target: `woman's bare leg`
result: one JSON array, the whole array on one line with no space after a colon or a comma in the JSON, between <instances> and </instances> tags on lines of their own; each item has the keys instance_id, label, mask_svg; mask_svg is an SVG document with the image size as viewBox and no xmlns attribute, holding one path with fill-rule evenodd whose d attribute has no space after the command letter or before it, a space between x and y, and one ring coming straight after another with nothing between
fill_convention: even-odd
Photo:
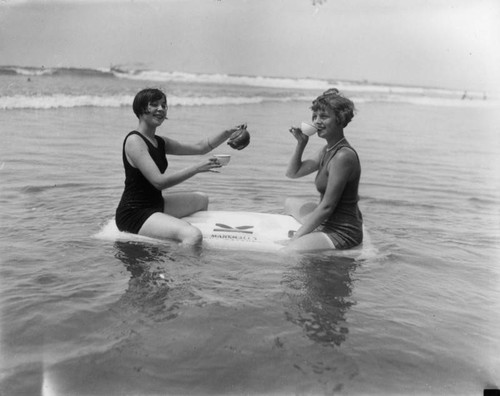
<instances>
[{"instance_id":1,"label":"woman's bare leg","mask_svg":"<svg viewBox=\"0 0 500 396\"><path fill-rule=\"evenodd\" d=\"M202 235L200 230L185 221L161 212L158 212L153 214L148 218L139 231L139 235L147 236L158 239L170 239L180 242L185 245L199 245L202 241Z\"/></svg>"},{"instance_id":2,"label":"woman's bare leg","mask_svg":"<svg viewBox=\"0 0 500 396\"><path fill-rule=\"evenodd\" d=\"M284 249L286 251L307 252L312 251L331 250L336 248L330 238L325 234L321 232L312 232L301 237L287 245Z\"/></svg>"},{"instance_id":3,"label":"woman's bare leg","mask_svg":"<svg viewBox=\"0 0 500 396\"><path fill-rule=\"evenodd\" d=\"M164 195L164 213L177 218L180 218L188 216L196 212L207 210L209 201L208 197L206 194L199 192L181 192Z\"/></svg>"},{"instance_id":4,"label":"woman's bare leg","mask_svg":"<svg viewBox=\"0 0 500 396\"><path fill-rule=\"evenodd\" d=\"M184 193L180 192L171 194L164 195L164 213L155 213L148 218L139 231L140 235L146 236L159 239L171 239L180 242L185 245L199 245L202 241L202 235L200 230L180 218L202 210L206 210L208 206L208 196L202 193L194 192Z\"/></svg>"}]
</instances>

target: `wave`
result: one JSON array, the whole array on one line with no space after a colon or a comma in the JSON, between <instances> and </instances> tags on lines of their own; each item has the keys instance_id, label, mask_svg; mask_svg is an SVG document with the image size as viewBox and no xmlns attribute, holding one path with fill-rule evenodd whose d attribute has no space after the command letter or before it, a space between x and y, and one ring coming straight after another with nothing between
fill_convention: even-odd
<instances>
[{"instance_id":1,"label":"wave","mask_svg":"<svg viewBox=\"0 0 500 396\"><path fill-rule=\"evenodd\" d=\"M133 101L133 95L108 95L110 96L54 94L55 95L26 95L0 96L0 110L31 109L45 109L91 107L130 107ZM311 102L315 96L305 95L283 96L219 96L209 97L205 96L193 97L169 95L169 106L214 106L260 104L271 102ZM495 108L499 106L499 101L470 100L466 101L455 99L408 96L385 95L360 95L352 97L354 104L375 102L382 103L402 103L426 106L455 107L481 107Z\"/></svg>"},{"instance_id":2,"label":"wave","mask_svg":"<svg viewBox=\"0 0 500 396\"><path fill-rule=\"evenodd\" d=\"M107 77L114 77L114 73L109 69L78 68L64 67L53 68L37 67L13 66L0 66L0 75L8 75L33 76L61 76L66 75L70 76Z\"/></svg>"},{"instance_id":3,"label":"wave","mask_svg":"<svg viewBox=\"0 0 500 396\"><path fill-rule=\"evenodd\" d=\"M126 79L146 81L165 82L193 83L200 84L235 85L258 87L289 89L306 89L317 90L326 89L332 86L332 82L327 80L304 78L290 78L276 77L254 76L243 76L223 74L197 74L182 72L172 72L141 70L125 71L113 68L113 71L116 77Z\"/></svg>"},{"instance_id":4,"label":"wave","mask_svg":"<svg viewBox=\"0 0 500 396\"><path fill-rule=\"evenodd\" d=\"M171 72L148 70L125 70L113 67L111 70L117 78L145 81L190 83L197 84L236 85L255 87L260 87L286 89L310 90L321 91L335 86L342 91L352 93L364 93L394 95L429 96L447 96L455 98L462 96L463 91L438 88L403 86L375 83L364 81L350 81L325 79L254 76L246 76L222 74L197 74L182 72ZM481 97L483 93L469 93L469 97Z\"/></svg>"},{"instance_id":5,"label":"wave","mask_svg":"<svg viewBox=\"0 0 500 396\"><path fill-rule=\"evenodd\" d=\"M499 105L500 96L493 94L486 97L484 93L468 92L466 100L462 100L463 91L434 88L389 85L376 83L304 78L294 78L251 76L242 76L222 74L197 74L181 72L170 72L150 70L127 70L115 66L105 69L77 68L45 68L13 66L0 66L0 76L20 76L41 79L47 76L56 76L73 77L81 82L78 86L84 87L85 94L73 90L69 92L66 87L56 84L52 80L47 82L46 86L50 91L34 94L30 92L18 92L14 95L0 92L0 109L42 109L84 107L113 107L130 106L133 100L130 92L125 92L120 80L128 79L149 82L178 83L177 96L169 94L169 104L175 106L199 106L255 104L273 102L312 101L319 91L335 86L352 98L355 103L377 102L400 103L419 105L466 107L493 107ZM88 87L102 86L91 80L96 78L113 80L120 84L108 84L114 88L116 93L88 92ZM210 86L210 94L201 94L200 85ZM262 87L258 91L252 87Z\"/></svg>"},{"instance_id":6,"label":"wave","mask_svg":"<svg viewBox=\"0 0 500 396\"><path fill-rule=\"evenodd\" d=\"M235 85L239 86L302 90L313 90L318 91L325 90L334 86L345 92L354 93L360 92L374 94L421 96L437 96L455 98L461 98L463 91L450 89L395 85L362 81L353 81L334 79L301 78L239 75L223 74L206 74L171 71L164 71L140 69L128 69L122 66L113 66L106 68L40 67L11 66L0 66L0 75L41 76L56 76L95 77L125 79L140 81L159 82L174 82L188 84ZM477 99L483 97L484 92L470 92L467 97Z\"/></svg>"},{"instance_id":7,"label":"wave","mask_svg":"<svg viewBox=\"0 0 500 396\"><path fill-rule=\"evenodd\" d=\"M11 66L0 66L0 75L41 76L50 76L67 75L77 77L107 77L134 80L156 82L172 82L202 84L237 85L276 88L311 89L326 89L332 85L331 81L327 80L307 78L291 78L256 76L243 76L224 74L200 74L174 71L174 72L150 70L133 69L129 70L114 66L107 68L100 68L96 69L86 68L78 68L66 67L58 68Z\"/></svg>"},{"instance_id":8,"label":"wave","mask_svg":"<svg viewBox=\"0 0 500 396\"><path fill-rule=\"evenodd\" d=\"M118 107L132 104L133 97L126 95L107 96L107 97L88 95L76 95L56 94L54 95L42 95L30 96L24 95L4 96L0 97L0 109L6 110L15 109L41 109L64 108L85 107L89 106L94 107Z\"/></svg>"},{"instance_id":9,"label":"wave","mask_svg":"<svg viewBox=\"0 0 500 396\"><path fill-rule=\"evenodd\" d=\"M23 95L5 96L0 97L0 110L25 109L45 109L64 108L87 107L114 107L131 106L134 97L130 95L97 96L93 95L75 95L58 94L54 95L47 95L27 96ZM313 97L280 97L246 96L234 97L223 96L217 97L185 97L169 95L169 106L211 106L234 105L257 104L267 102L285 102L305 100L310 101Z\"/></svg>"}]
</instances>

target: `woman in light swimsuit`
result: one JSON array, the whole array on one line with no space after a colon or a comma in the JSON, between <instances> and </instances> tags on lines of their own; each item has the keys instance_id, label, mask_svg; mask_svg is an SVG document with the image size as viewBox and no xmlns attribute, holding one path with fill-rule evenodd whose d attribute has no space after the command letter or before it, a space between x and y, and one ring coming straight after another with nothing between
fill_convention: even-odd
<instances>
[{"instance_id":1,"label":"woman in light swimsuit","mask_svg":"<svg viewBox=\"0 0 500 396\"><path fill-rule=\"evenodd\" d=\"M309 139L300 129L292 127L290 131L297 141L297 145L289 163L286 175L290 178L299 178L317 171L315 184L320 196L319 203L304 202L295 198L286 199L285 211L296 218L302 225L293 235L287 248L298 251L307 251L331 249L348 249L363 243L363 220L358 205L358 190L361 172L359 157L344 136L344 129L354 116L355 108L353 102L344 96L335 88L327 91L314 100L311 107L313 113L312 120L319 137L326 140L326 145L311 158L303 161L302 156Z\"/></svg>"},{"instance_id":2,"label":"woman in light swimsuit","mask_svg":"<svg viewBox=\"0 0 500 396\"><path fill-rule=\"evenodd\" d=\"M182 143L168 137L156 136L156 130L167 117L167 97L160 89L144 89L137 94L133 103L133 110L139 120L138 128L127 135L123 143L122 155L125 172L125 187L119 204L116 210L116 223L119 230L160 239L172 239L187 245L199 245L203 237L200 230L181 219L197 211L206 210L208 206L208 198L205 194L197 192L162 194L162 191L180 183L198 174L221 166L216 157L208 158L194 165L174 173L167 173L168 162L165 154L182 155L200 155L208 153L231 137L238 127L221 132L193 144Z\"/></svg>"}]
</instances>

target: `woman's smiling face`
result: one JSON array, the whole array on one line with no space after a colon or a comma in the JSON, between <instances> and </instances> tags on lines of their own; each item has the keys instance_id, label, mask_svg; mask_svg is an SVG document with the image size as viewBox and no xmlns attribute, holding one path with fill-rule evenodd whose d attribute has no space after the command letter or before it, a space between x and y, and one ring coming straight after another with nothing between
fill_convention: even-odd
<instances>
[{"instance_id":1,"label":"woman's smiling face","mask_svg":"<svg viewBox=\"0 0 500 396\"><path fill-rule=\"evenodd\" d=\"M147 110L143 115L153 121L160 126L167 117L167 112L168 108L166 100L162 98L162 99L148 103Z\"/></svg>"},{"instance_id":2,"label":"woman's smiling face","mask_svg":"<svg viewBox=\"0 0 500 396\"><path fill-rule=\"evenodd\" d=\"M318 136L323 137L329 132L334 130L338 125L337 121L336 116L333 110L327 107L323 107L313 112L312 119L313 124L317 128L318 132Z\"/></svg>"}]
</instances>

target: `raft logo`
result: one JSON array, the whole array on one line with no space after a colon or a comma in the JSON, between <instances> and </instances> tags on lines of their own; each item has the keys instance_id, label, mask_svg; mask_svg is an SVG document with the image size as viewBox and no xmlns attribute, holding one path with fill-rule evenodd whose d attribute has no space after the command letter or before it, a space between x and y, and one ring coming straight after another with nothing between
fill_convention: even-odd
<instances>
[{"instance_id":1,"label":"raft logo","mask_svg":"<svg viewBox=\"0 0 500 396\"><path fill-rule=\"evenodd\" d=\"M238 233L253 234L253 226L246 225L234 227L219 223L216 223L215 226L216 226L213 231L216 232L227 232Z\"/></svg>"}]
</instances>

